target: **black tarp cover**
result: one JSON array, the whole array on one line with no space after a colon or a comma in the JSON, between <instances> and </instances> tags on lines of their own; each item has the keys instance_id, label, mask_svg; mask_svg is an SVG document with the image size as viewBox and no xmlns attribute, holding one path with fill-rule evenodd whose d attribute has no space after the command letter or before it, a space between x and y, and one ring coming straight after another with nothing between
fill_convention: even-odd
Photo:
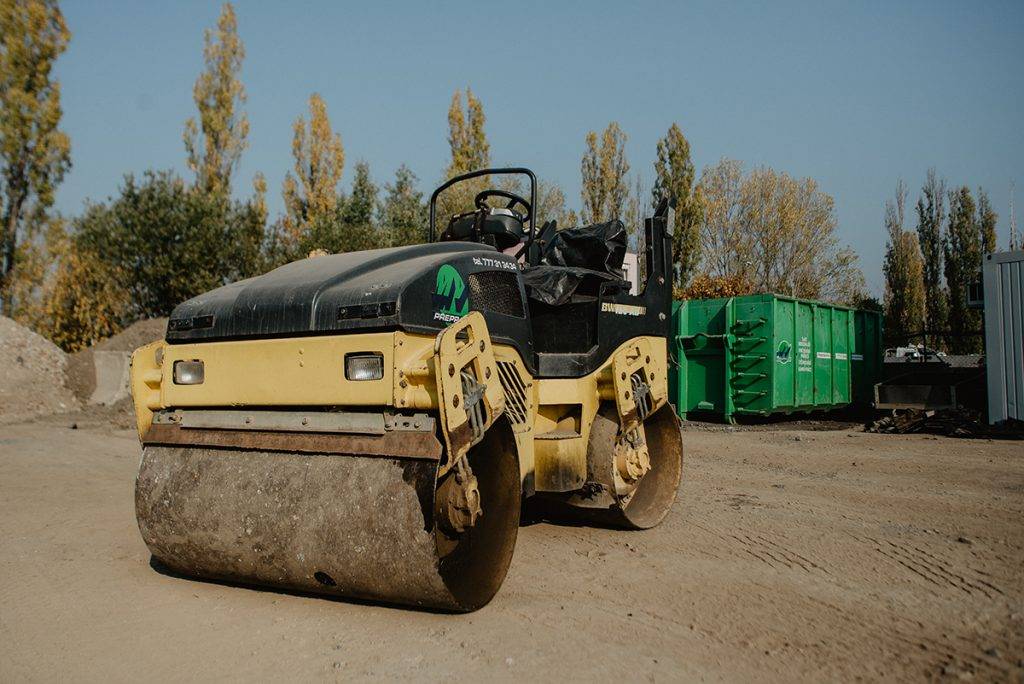
<instances>
[{"instance_id":1,"label":"black tarp cover","mask_svg":"<svg viewBox=\"0 0 1024 684\"><path fill-rule=\"evenodd\" d=\"M553 306L558 306L568 302L575 293L597 296L602 283L613 283L623 287L628 287L623 278L622 265L626 249L626 230L620 220L558 231L544 248L539 265L525 270L522 275L529 299Z\"/></svg>"}]
</instances>

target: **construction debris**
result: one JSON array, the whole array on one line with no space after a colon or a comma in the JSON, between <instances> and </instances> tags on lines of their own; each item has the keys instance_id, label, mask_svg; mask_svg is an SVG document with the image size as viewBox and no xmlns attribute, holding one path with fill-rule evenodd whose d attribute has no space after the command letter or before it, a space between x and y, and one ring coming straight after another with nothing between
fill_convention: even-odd
<instances>
[{"instance_id":1,"label":"construction debris","mask_svg":"<svg viewBox=\"0 0 1024 684\"><path fill-rule=\"evenodd\" d=\"M973 409L961 408L959 409L929 410L910 409L893 411L888 415L864 426L866 431L884 434L901 434L922 433L937 434L952 437L979 438L1019 438L1024 436L1020 425L988 426L982 412Z\"/></svg>"}]
</instances>

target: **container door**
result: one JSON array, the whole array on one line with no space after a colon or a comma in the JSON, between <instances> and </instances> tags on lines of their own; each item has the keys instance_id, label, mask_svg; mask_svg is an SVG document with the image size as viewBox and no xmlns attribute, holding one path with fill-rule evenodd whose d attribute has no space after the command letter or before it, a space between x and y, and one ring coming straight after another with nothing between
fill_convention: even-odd
<instances>
[{"instance_id":1,"label":"container door","mask_svg":"<svg viewBox=\"0 0 1024 684\"><path fill-rule=\"evenodd\" d=\"M876 312L859 310L854 313L854 346L850 354L851 365L852 401L864 405L872 404L874 396L874 384L880 381L880 366L882 358L880 327L880 315Z\"/></svg>"},{"instance_id":2,"label":"container door","mask_svg":"<svg viewBox=\"0 0 1024 684\"><path fill-rule=\"evenodd\" d=\"M795 333L795 382L796 386L795 397L795 405L805 407L814 405L814 354L813 350L814 338L814 311L810 304L803 302L793 302L796 314Z\"/></svg>"},{"instance_id":3,"label":"container door","mask_svg":"<svg viewBox=\"0 0 1024 684\"><path fill-rule=\"evenodd\" d=\"M773 359L772 364L774 402L772 408L777 409L793 408L799 405L796 395L797 388L796 377L796 341L797 311L798 303L794 301L777 299L773 301L774 313L774 322L772 344Z\"/></svg>"},{"instance_id":4,"label":"container door","mask_svg":"<svg viewBox=\"0 0 1024 684\"><path fill-rule=\"evenodd\" d=\"M726 351L721 338L725 331L726 299L700 301L694 300L683 302L679 310L679 321L676 327L680 368L677 374L678 391L672 396L678 397L677 411L684 416L687 412L700 411L725 413L727 377L725 359Z\"/></svg>"},{"instance_id":5,"label":"container door","mask_svg":"<svg viewBox=\"0 0 1024 684\"><path fill-rule=\"evenodd\" d=\"M832 363L833 374L832 383L833 387L832 404L843 405L850 403L851 383L850 354L852 330L851 311L842 309L831 309L832 325Z\"/></svg>"},{"instance_id":6,"label":"container door","mask_svg":"<svg viewBox=\"0 0 1024 684\"><path fill-rule=\"evenodd\" d=\"M866 396L865 387L867 374L864 359L864 352L866 344L866 332L867 318L864 311L855 311L854 316L854 326L853 347L850 354L852 397L853 402L863 402Z\"/></svg>"},{"instance_id":7,"label":"container door","mask_svg":"<svg viewBox=\"0 0 1024 684\"><path fill-rule=\"evenodd\" d=\"M832 340L831 309L812 305L814 318L814 391L813 404L817 407L832 404Z\"/></svg>"}]
</instances>

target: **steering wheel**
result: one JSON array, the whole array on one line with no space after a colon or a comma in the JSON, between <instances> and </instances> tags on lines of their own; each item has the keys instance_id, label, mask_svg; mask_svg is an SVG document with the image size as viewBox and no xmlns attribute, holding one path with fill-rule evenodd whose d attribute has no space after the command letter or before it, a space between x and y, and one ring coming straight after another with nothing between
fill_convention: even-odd
<instances>
[{"instance_id":1,"label":"steering wheel","mask_svg":"<svg viewBox=\"0 0 1024 684\"><path fill-rule=\"evenodd\" d=\"M511 211L516 205L520 205L526 210L522 218L524 224L532 218L532 206L527 200L516 194L506 191L498 189L486 189L477 194L475 198L474 203L477 209L489 209L491 208L487 201L490 197L498 197L510 200L505 207Z\"/></svg>"}]
</instances>

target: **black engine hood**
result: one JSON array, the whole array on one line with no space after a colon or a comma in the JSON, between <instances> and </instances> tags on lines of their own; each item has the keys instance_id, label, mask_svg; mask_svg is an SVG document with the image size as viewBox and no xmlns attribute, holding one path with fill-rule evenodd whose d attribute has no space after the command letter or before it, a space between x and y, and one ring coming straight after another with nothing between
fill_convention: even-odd
<instances>
[{"instance_id":1,"label":"black engine hood","mask_svg":"<svg viewBox=\"0 0 1024 684\"><path fill-rule=\"evenodd\" d=\"M436 332L471 309L483 311L492 335L518 346L526 359L532 356L524 293L515 260L487 246L468 242L446 242L321 256L289 263L268 273L222 287L183 302L171 313L166 340L171 343L331 334L342 332L401 329L413 332Z\"/></svg>"}]
</instances>

